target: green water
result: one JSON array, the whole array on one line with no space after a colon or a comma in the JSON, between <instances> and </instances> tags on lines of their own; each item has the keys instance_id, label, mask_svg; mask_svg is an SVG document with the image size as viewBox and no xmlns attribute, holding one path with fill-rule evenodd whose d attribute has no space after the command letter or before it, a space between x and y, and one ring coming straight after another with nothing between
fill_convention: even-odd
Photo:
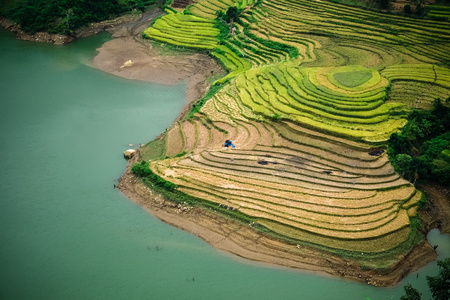
<instances>
[{"instance_id":1,"label":"green water","mask_svg":"<svg viewBox=\"0 0 450 300\"><path fill-rule=\"evenodd\" d=\"M0 299L367 299L399 299L405 283L410 282L427 296L425 274L436 274L436 264L432 263L421 270L418 279L415 273L409 276L396 288L377 288L345 280L251 262L214 249L197 237L172 227L156 219L112 187L116 179L120 177L126 166L122 154L129 144L145 143L158 135L173 122L185 103L185 83L169 87L121 79L91 68L89 64L99 46L109 38L106 34L88 38L63 47L15 40L12 34L0 29L0 139ZM439 244L440 258L449 257L450 238L434 230L430 235L432 243Z\"/></svg>"}]
</instances>

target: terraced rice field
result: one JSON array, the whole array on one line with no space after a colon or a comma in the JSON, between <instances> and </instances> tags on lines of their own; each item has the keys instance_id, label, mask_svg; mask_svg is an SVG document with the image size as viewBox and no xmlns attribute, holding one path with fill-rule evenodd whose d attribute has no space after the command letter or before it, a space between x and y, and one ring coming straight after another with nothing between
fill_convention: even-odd
<instances>
[{"instance_id":1,"label":"terraced rice field","mask_svg":"<svg viewBox=\"0 0 450 300\"><path fill-rule=\"evenodd\" d=\"M429 10L427 16L432 18L446 20L448 21L450 18L450 6L442 6L434 5L430 5L427 7Z\"/></svg>"},{"instance_id":2,"label":"terraced rice field","mask_svg":"<svg viewBox=\"0 0 450 300\"><path fill-rule=\"evenodd\" d=\"M450 94L450 30L446 22L413 19L371 12L325 1L288 0L258 1L204 0L189 6L186 13L169 14L158 20L145 34L151 38L176 45L186 45L207 50L228 68L230 74L215 83L224 85L193 117L175 124L167 131L164 158L150 162L150 168L161 177L176 184L179 191L255 218L255 224L264 227L296 244L304 244L361 257L393 257L406 252L420 239L410 220L415 216L422 193L393 170L383 150L390 135L404 126L410 108L429 108L436 98L447 99ZM236 4L244 10L233 32L219 41L219 30L214 26L216 13ZM227 150L222 146L225 139L231 139L238 148Z\"/></svg>"}]
</instances>

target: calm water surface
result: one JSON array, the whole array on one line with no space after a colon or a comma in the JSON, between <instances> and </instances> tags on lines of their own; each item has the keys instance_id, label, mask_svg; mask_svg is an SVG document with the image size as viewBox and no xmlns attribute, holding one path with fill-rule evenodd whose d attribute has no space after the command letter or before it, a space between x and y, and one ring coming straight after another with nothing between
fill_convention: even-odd
<instances>
[{"instance_id":1,"label":"calm water surface","mask_svg":"<svg viewBox=\"0 0 450 300\"><path fill-rule=\"evenodd\" d=\"M186 85L164 86L122 79L91 68L89 64L99 46L109 38L105 34L78 41L68 46L57 46L15 40L12 34L0 29L0 139L0 299L363 299L399 299L403 292L403 285L410 282L428 297L425 275L436 275L436 264L432 263L421 270L418 279L415 272L394 288L376 288L362 284L308 273L249 262L214 249L198 238L159 221L112 187L116 179L120 177L126 166L122 154L129 144L145 143L158 135L173 122L185 103ZM440 259L449 256L450 238L434 230L430 235L433 244L439 244Z\"/></svg>"}]
</instances>

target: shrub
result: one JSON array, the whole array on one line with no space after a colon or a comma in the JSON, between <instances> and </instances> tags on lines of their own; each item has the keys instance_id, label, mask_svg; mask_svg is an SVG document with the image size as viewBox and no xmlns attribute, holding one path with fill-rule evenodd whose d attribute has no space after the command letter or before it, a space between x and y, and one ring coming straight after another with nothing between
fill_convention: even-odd
<instances>
[{"instance_id":1,"label":"shrub","mask_svg":"<svg viewBox=\"0 0 450 300\"><path fill-rule=\"evenodd\" d=\"M424 14L424 11L423 6L419 3L418 5L417 3L416 10L416 15L420 16Z\"/></svg>"},{"instance_id":2,"label":"shrub","mask_svg":"<svg viewBox=\"0 0 450 300\"><path fill-rule=\"evenodd\" d=\"M405 4L404 7L404 11L406 14L410 14L412 13L412 9L410 4Z\"/></svg>"},{"instance_id":3,"label":"shrub","mask_svg":"<svg viewBox=\"0 0 450 300\"><path fill-rule=\"evenodd\" d=\"M224 21L228 23L230 23L236 21L236 23L239 19L239 16L242 11L235 6L230 6L224 14L224 12L220 10L216 12L217 19L220 21Z\"/></svg>"},{"instance_id":4,"label":"shrub","mask_svg":"<svg viewBox=\"0 0 450 300\"><path fill-rule=\"evenodd\" d=\"M275 121L279 121L281 117L279 116L281 115L275 114L270 117L271 120L277 122Z\"/></svg>"}]
</instances>

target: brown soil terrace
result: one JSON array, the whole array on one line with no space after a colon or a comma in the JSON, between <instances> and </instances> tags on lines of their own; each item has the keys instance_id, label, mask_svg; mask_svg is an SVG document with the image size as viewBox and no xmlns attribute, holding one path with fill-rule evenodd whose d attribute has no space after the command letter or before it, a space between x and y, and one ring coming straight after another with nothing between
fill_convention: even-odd
<instances>
[{"instance_id":1,"label":"brown soil terrace","mask_svg":"<svg viewBox=\"0 0 450 300\"><path fill-rule=\"evenodd\" d=\"M360 265L338 256L305 246L290 244L258 232L248 224L238 223L201 208L189 207L174 203L151 190L131 174L131 166L139 160L139 154L130 160L126 171L119 180L117 187L131 200L141 205L156 217L171 225L198 236L214 247L253 261L333 275L367 283L376 286L392 286L398 283L407 275L419 269L437 258L437 253L426 240L417 246L407 255L381 273L370 270L364 270ZM99 53L93 60L93 66L104 71L126 78L171 85L181 80L187 80L188 84L186 104L177 121L188 112L192 104L208 90L207 78L213 74L219 74L224 72L218 64L205 54L192 53L176 55L160 46L156 46L140 37L140 33L149 26L152 19L163 12L156 9L141 15L134 15L96 24L77 33L76 37L84 37L107 29L114 38L98 49ZM430 184L423 187L428 193L429 198L427 207L419 212L424 228L424 235L433 228L438 228L444 233L450 233L450 188ZM15 25L3 19L0 24L6 28L17 33L17 37L21 39L63 44L73 40L41 33L31 36L25 34Z\"/></svg>"}]
</instances>

